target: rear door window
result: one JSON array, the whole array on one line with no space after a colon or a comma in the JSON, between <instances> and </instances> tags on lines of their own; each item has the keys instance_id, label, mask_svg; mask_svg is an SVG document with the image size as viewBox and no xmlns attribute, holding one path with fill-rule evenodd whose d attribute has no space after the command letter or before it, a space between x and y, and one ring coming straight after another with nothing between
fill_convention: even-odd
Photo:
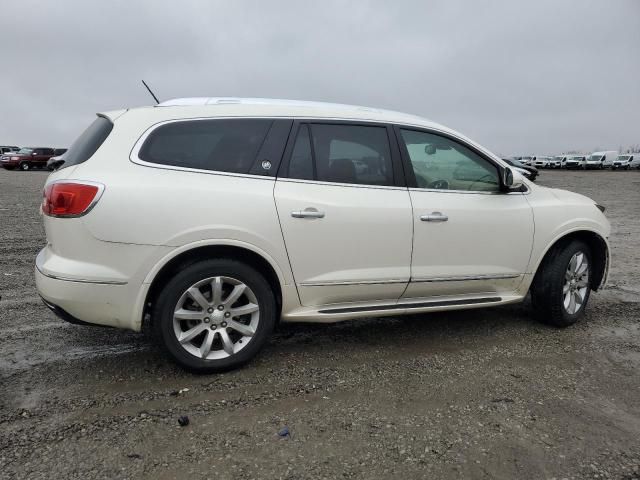
<instances>
[{"instance_id":1,"label":"rear door window","mask_svg":"<svg viewBox=\"0 0 640 480\"><path fill-rule=\"evenodd\" d=\"M191 120L174 122L159 126L148 135L138 153L140 160L151 163L186 168L236 173L249 173L251 168L273 122L271 119L214 119L210 120Z\"/></svg>"},{"instance_id":2,"label":"rear door window","mask_svg":"<svg viewBox=\"0 0 640 480\"><path fill-rule=\"evenodd\" d=\"M389 140L386 127L342 124L301 124L292 153L287 174L288 178L307 179L336 183L387 186L394 185L394 178Z\"/></svg>"}]
</instances>

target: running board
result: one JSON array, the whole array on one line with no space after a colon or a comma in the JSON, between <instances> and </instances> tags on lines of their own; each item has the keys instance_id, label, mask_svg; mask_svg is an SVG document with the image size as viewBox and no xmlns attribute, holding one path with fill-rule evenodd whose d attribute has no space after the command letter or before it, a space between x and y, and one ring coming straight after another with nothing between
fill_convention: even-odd
<instances>
[{"instance_id":1,"label":"running board","mask_svg":"<svg viewBox=\"0 0 640 480\"><path fill-rule=\"evenodd\" d=\"M355 307L343 307L322 309L317 312L323 314L357 313L366 312L372 312L388 310L405 309L418 309L432 307L437 307L456 306L502 302L502 297L486 297L484 298L478 298L455 300L447 300L412 303L405 304L401 303L382 305L373 307L369 306Z\"/></svg>"}]
</instances>

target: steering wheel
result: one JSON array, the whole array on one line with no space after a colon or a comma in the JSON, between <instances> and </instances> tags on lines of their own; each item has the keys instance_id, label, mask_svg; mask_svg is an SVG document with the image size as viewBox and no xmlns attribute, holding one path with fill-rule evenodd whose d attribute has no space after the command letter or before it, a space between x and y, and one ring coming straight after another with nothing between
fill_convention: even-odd
<instances>
[{"instance_id":1,"label":"steering wheel","mask_svg":"<svg viewBox=\"0 0 640 480\"><path fill-rule=\"evenodd\" d=\"M489 178L493 178L493 175L491 174L487 174L475 180L471 183L467 189L468 190L472 190L472 188L475 184L483 181L484 179Z\"/></svg>"},{"instance_id":2,"label":"steering wheel","mask_svg":"<svg viewBox=\"0 0 640 480\"><path fill-rule=\"evenodd\" d=\"M439 189L448 190L449 188L449 183L448 181L443 179L439 179L429 183L428 188L435 189Z\"/></svg>"}]
</instances>

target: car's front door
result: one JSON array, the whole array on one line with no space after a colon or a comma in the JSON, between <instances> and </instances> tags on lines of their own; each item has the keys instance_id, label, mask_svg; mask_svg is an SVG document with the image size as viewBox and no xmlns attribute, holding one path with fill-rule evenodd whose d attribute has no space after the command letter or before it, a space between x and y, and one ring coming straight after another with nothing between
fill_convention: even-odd
<instances>
[{"instance_id":1,"label":"car's front door","mask_svg":"<svg viewBox=\"0 0 640 480\"><path fill-rule=\"evenodd\" d=\"M396 301L401 295L409 282L412 241L412 214L408 190L403 184L399 154L391 127L377 124L333 123L309 121L295 124L291 144L287 147L286 158L276 181L274 195L287 251L302 304L308 306L361 301Z\"/></svg>"},{"instance_id":2,"label":"car's front door","mask_svg":"<svg viewBox=\"0 0 640 480\"><path fill-rule=\"evenodd\" d=\"M445 295L490 294L508 294L517 288L526 272L532 247L534 230L533 214L524 193L501 193L499 187L499 170L494 161L461 140L440 133L409 128L397 128L396 131L408 175L409 190L413 209L414 237L410 284L405 293L404 298L418 298Z\"/></svg>"}]
</instances>

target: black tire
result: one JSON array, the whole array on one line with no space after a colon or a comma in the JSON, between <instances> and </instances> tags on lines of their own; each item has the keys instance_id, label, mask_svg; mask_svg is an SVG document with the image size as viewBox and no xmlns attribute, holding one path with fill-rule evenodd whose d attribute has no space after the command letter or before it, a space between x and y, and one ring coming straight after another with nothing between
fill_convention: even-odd
<instances>
[{"instance_id":1,"label":"black tire","mask_svg":"<svg viewBox=\"0 0 640 480\"><path fill-rule=\"evenodd\" d=\"M552 248L545 257L536 274L531 289L531 298L534 317L540 322L559 327L566 327L575 323L584 316L584 312L588 302L591 290L592 268L592 256L590 248L584 242L577 240L561 243ZM565 274L572 258L578 252L585 253L588 263L588 280L586 292L583 303L575 313L571 314L564 308L564 299L563 288L565 281Z\"/></svg>"},{"instance_id":2,"label":"black tire","mask_svg":"<svg viewBox=\"0 0 640 480\"><path fill-rule=\"evenodd\" d=\"M178 365L192 372L205 374L224 371L238 367L252 359L266 342L276 323L277 308L273 289L262 274L246 264L230 258L222 258L197 262L186 266L167 283L158 294L152 313L152 328L155 337ZM180 344L174 332L173 321L174 310L182 294L198 281L217 276L231 277L245 284L254 294L260 309L258 325L250 341L240 351L221 359L202 359L190 353Z\"/></svg>"},{"instance_id":3,"label":"black tire","mask_svg":"<svg viewBox=\"0 0 640 480\"><path fill-rule=\"evenodd\" d=\"M23 171L28 171L31 167L29 163L28 162L24 162L20 164L19 168Z\"/></svg>"}]
</instances>

